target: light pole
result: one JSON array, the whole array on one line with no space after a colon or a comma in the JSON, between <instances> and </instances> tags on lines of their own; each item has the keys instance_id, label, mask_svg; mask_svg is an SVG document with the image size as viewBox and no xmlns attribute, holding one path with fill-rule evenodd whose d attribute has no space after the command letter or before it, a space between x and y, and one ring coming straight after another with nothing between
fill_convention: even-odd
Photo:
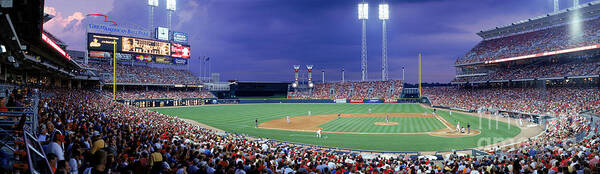
<instances>
[{"instance_id":1,"label":"light pole","mask_svg":"<svg viewBox=\"0 0 600 174\"><path fill-rule=\"evenodd\" d=\"M154 28L153 27L153 23L154 19L153 20L154 13L154 9L156 6L157 8L159 4L158 0L148 0L149 14L148 24L150 29Z\"/></svg>"},{"instance_id":2,"label":"light pole","mask_svg":"<svg viewBox=\"0 0 600 174\"><path fill-rule=\"evenodd\" d=\"M388 79L388 71L387 50L387 38L386 27L386 23L389 18L389 6L388 4L384 2L385 3L379 4L379 18L382 22L382 66L381 64L382 81L384 81Z\"/></svg>"},{"instance_id":3,"label":"light pole","mask_svg":"<svg viewBox=\"0 0 600 174\"><path fill-rule=\"evenodd\" d=\"M367 74L367 53L366 32L366 21L368 18L368 3L363 1L363 2L359 3L358 6L358 18L362 23L362 27L361 48L361 79L362 81L366 81L368 79Z\"/></svg>"},{"instance_id":4,"label":"light pole","mask_svg":"<svg viewBox=\"0 0 600 174\"><path fill-rule=\"evenodd\" d=\"M167 25L170 31L172 27L171 25L172 21L171 22L172 14L175 10L176 12L176 0L166 0L167 17Z\"/></svg>"}]
</instances>

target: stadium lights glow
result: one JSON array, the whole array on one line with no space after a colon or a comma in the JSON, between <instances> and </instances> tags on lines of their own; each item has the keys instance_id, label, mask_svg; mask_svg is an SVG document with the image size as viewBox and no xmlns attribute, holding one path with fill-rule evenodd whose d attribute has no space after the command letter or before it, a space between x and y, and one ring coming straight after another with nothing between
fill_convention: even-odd
<instances>
[{"instance_id":1,"label":"stadium lights glow","mask_svg":"<svg viewBox=\"0 0 600 174\"><path fill-rule=\"evenodd\" d=\"M358 19L365 20L363 19L368 19L368 3L364 2L362 2L358 4Z\"/></svg>"},{"instance_id":2,"label":"stadium lights glow","mask_svg":"<svg viewBox=\"0 0 600 174\"><path fill-rule=\"evenodd\" d=\"M315 85L312 83L310 83L308 84L309 88L311 88Z\"/></svg>"},{"instance_id":3,"label":"stadium lights glow","mask_svg":"<svg viewBox=\"0 0 600 174\"><path fill-rule=\"evenodd\" d=\"M66 58L70 60L71 59L70 55L69 55L60 47L53 41L47 36L43 33L42 34L42 40L44 41L57 51Z\"/></svg>"},{"instance_id":4,"label":"stadium lights glow","mask_svg":"<svg viewBox=\"0 0 600 174\"><path fill-rule=\"evenodd\" d=\"M151 6L158 7L159 3L158 0L148 0L148 5Z\"/></svg>"},{"instance_id":5,"label":"stadium lights glow","mask_svg":"<svg viewBox=\"0 0 600 174\"><path fill-rule=\"evenodd\" d=\"M592 45L574 48L556 51L553 51L535 54L520 56L516 57L506 58L495 60L489 61L485 61L485 64L497 63L502 62L518 60L533 58L537 57L554 55L581 51L595 49L600 48L600 44L595 44L597 45Z\"/></svg>"},{"instance_id":6,"label":"stadium lights glow","mask_svg":"<svg viewBox=\"0 0 600 174\"><path fill-rule=\"evenodd\" d=\"M379 4L379 19L382 20L388 20L389 18L389 5L386 3L382 3L384 4Z\"/></svg>"},{"instance_id":7,"label":"stadium lights glow","mask_svg":"<svg viewBox=\"0 0 600 174\"><path fill-rule=\"evenodd\" d=\"M175 11L176 9L176 0L167 0L166 3L166 9L168 10Z\"/></svg>"},{"instance_id":8,"label":"stadium lights glow","mask_svg":"<svg viewBox=\"0 0 600 174\"><path fill-rule=\"evenodd\" d=\"M297 83L293 83L292 86L294 88L295 88L299 85Z\"/></svg>"}]
</instances>

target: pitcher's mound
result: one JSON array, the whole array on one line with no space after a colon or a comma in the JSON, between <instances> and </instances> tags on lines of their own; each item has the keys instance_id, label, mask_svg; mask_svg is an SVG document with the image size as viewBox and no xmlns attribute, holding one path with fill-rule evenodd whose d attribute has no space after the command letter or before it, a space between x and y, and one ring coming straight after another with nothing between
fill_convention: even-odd
<instances>
[{"instance_id":1,"label":"pitcher's mound","mask_svg":"<svg viewBox=\"0 0 600 174\"><path fill-rule=\"evenodd\" d=\"M389 126L390 125L397 125L400 123L396 122L376 122L375 125Z\"/></svg>"}]
</instances>

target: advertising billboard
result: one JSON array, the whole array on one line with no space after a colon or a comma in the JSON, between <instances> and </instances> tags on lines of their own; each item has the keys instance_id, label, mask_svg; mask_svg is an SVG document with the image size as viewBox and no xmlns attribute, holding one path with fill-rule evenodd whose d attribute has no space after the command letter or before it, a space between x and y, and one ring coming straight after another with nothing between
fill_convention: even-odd
<instances>
[{"instance_id":1,"label":"advertising billboard","mask_svg":"<svg viewBox=\"0 0 600 174\"><path fill-rule=\"evenodd\" d=\"M137 61L147 62L151 62L152 60L152 56L148 55L136 55L135 57Z\"/></svg>"},{"instance_id":2,"label":"advertising billboard","mask_svg":"<svg viewBox=\"0 0 600 174\"><path fill-rule=\"evenodd\" d=\"M156 30L156 39L163 40L169 40L169 29L164 27L157 27Z\"/></svg>"},{"instance_id":3,"label":"advertising billboard","mask_svg":"<svg viewBox=\"0 0 600 174\"><path fill-rule=\"evenodd\" d=\"M103 51L89 51L89 57L100 58L111 58L111 53Z\"/></svg>"},{"instance_id":4,"label":"advertising billboard","mask_svg":"<svg viewBox=\"0 0 600 174\"><path fill-rule=\"evenodd\" d=\"M350 99L350 103L363 103L363 99Z\"/></svg>"},{"instance_id":5,"label":"advertising billboard","mask_svg":"<svg viewBox=\"0 0 600 174\"><path fill-rule=\"evenodd\" d=\"M380 99L369 99L364 101L366 102L364 103L380 103L384 102Z\"/></svg>"},{"instance_id":6,"label":"advertising billboard","mask_svg":"<svg viewBox=\"0 0 600 174\"><path fill-rule=\"evenodd\" d=\"M166 56L170 56L171 52L170 51L170 43L158 41L143 39L127 37L122 37L121 40L121 47L122 52L134 53L145 54L157 55Z\"/></svg>"},{"instance_id":7,"label":"advertising billboard","mask_svg":"<svg viewBox=\"0 0 600 174\"><path fill-rule=\"evenodd\" d=\"M128 61L132 59L133 55L124 53L116 53L116 56L117 60L122 61Z\"/></svg>"},{"instance_id":8,"label":"advertising billboard","mask_svg":"<svg viewBox=\"0 0 600 174\"><path fill-rule=\"evenodd\" d=\"M88 33L87 44L88 50L105 51L113 51L114 48L113 43L117 42L116 43L116 47L118 51L120 47L120 37L116 36L102 34L92 33Z\"/></svg>"},{"instance_id":9,"label":"advertising billboard","mask_svg":"<svg viewBox=\"0 0 600 174\"><path fill-rule=\"evenodd\" d=\"M184 65L188 63L188 60L186 59L177 58L173 58L173 64Z\"/></svg>"},{"instance_id":10,"label":"advertising billboard","mask_svg":"<svg viewBox=\"0 0 600 174\"><path fill-rule=\"evenodd\" d=\"M190 58L190 47L188 46L175 43L173 43L172 42L171 47L172 52L171 57L178 58Z\"/></svg>"},{"instance_id":11,"label":"advertising billboard","mask_svg":"<svg viewBox=\"0 0 600 174\"><path fill-rule=\"evenodd\" d=\"M156 63L169 64L173 63L173 61L171 57L161 56L157 56L156 55L155 60Z\"/></svg>"},{"instance_id":12,"label":"advertising billboard","mask_svg":"<svg viewBox=\"0 0 600 174\"><path fill-rule=\"evenodd\" d=\"M385 99L384 102L387 103L398 103L398 99Z\"/></svg>"},{"instance_id":13,"label":"advertising billboard","mask_svg":"<svg viewBox=\"0 0 600 174\"><path fill-rule=\"evenodd\" d=\"M346 99L335 99L334 102L337 103L346 103Z\"/></svg>"},{"instance_id":14,"label":"advertising billboard","mask_svg":"<svg viewBox=\"0 0 600 174\"><path fill-rule=\"evenodd\" d=\"M114 35L127 36L145 38L152 38L151 32L147 30L143 30L130 28L120 27L110 25L102 24L88 24L87 29L88 32L93 33L100 33Z\"/></svg>"},{"instance_id":15,"label":"advertising billboard","mask_svg":"<svg viewBox=\"0 0 600 174\"><path fill-rule=\"evenodd\" d=\"M174 42L187 44L188 42L188 35L187 33L179 32L171 32L173 33L172 38L172 39Z\"/></svg>"}]
</instances>

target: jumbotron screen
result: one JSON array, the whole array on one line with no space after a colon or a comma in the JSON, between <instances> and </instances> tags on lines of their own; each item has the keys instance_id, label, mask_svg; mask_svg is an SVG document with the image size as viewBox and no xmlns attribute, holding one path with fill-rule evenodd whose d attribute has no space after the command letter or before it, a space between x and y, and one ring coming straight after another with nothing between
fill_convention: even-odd
<instances>
[{"instance_id":1,"label":"jumbotron screen","mask_svg":"<svg viewBox=\"0 0 600 174\"><path fill-rule=\"evenodd\" d=\"M190 58L190 46L183 45L175 43L170 44L173 46L171 48L172 52L171 57L178 58Z\"/></svg>"},{"instance_id":2,"label":"jumbotron screen","mask_svg":"<svg viewBox=\"0 0 600 174\"><path fill-rule=\"evenodd\" d=\"M125 52L133 53L146 54L159 55L166 56L170 56L171 52L170 51L170 44L171 43L158 41L143 39L128 37L122 37L121 42L122 40L122 51Z\"/></svg>"}]
</instances>

